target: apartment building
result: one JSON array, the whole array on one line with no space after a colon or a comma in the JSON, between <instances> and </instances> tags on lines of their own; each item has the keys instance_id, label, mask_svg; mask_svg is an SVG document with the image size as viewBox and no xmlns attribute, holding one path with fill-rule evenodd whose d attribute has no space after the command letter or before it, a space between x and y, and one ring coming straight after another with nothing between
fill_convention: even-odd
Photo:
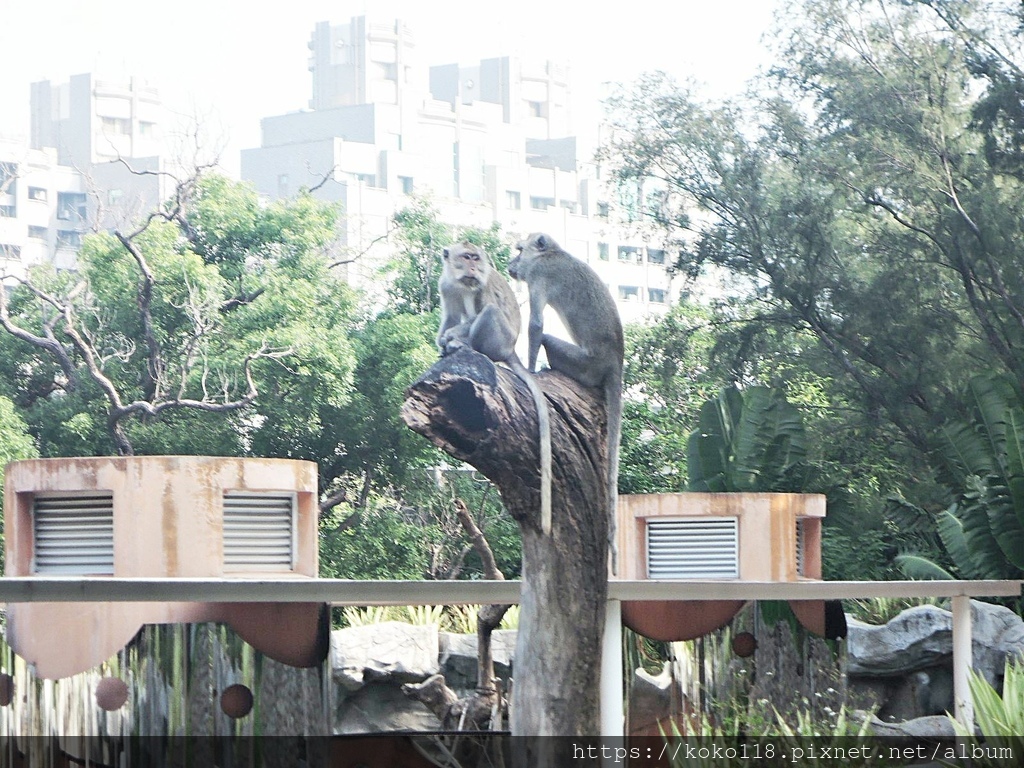
<instances>
[{"instance_id":1,"label":"apartment building","mask_svg":"<svg viewBox=\"0 0 1024 768\"><path fill-rule=\"evenodd\" d=\"M93 193L89 200L89 219L102 228L122 227L142 213L158 207L171 194L173 179L159 172L166 170L168 151L164 132L165 114L159 93L139 78L102 78L90 73L72 75L67 82L38 81L30 86L30 146L36 150L54 148L59 165L76 168L85 178Z\"/></svg>"},{"instance_id":2,"label":"apartment building","mask_svg":"<svg viewBox=\"0 0 1024 768\"><path fill-rule=\"evenodd\" d=\"M60 269L73 266L88 219L87 193L83 177L73 168L59 163L56 149L29 149L22 142L0 139L0 274L23 277L27 266L38 263L51 263Z\"/></svg>"},{"instance_id":3,"label":"apartment building","mask_svg":"<svg viewBox=\"0 0 1024 768\"><path fill-rule=\"evenodd\" d=\"M472 64L421 65L417 57L414 33L399 20L358 17L343 24L317 23L309 43L312 92L308 110L263 118L261 147L241 151L241 174L271 200L296 194L301 188L314 189L316 196L342 204L347 218L340 240L350 253L363 255L350 269L349 280L366 285L387 252L387 228L393 213L408 204L410 194L427 195L447 220L482 226L497 221L512 238L544 230L576 256L589 262L608 284L626 321L664 312L679 295L667 268L673 261L664 244L618 221L619 203L592 160L596 147L573 133L572 94L568 67L553 61L523 61L516 57L491 58Z\"/></svg>"}]
</instances>

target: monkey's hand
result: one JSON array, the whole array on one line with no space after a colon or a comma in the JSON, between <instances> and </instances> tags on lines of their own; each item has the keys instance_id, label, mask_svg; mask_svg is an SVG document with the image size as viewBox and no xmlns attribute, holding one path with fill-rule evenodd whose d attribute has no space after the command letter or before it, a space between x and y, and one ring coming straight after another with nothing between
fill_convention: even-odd
<instances>
[{"instance_id":1,"label":"monkey's hand","mask_svg":"<svg viewBox=\"0 0 1024 768\"><path fill-rule=\"evenodd\" d=\"M438 340L438 345L442 357L448 356L465 347L469 346L468 336L469 324L463 323L450 328L442 334Z\"/></svg>"}]
</instances>

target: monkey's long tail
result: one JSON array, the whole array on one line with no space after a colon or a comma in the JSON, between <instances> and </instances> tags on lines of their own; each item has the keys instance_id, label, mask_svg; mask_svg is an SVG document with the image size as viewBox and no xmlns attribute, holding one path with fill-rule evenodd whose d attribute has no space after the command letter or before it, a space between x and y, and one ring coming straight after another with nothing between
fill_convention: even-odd
<instances>
[{"instance_id":1,"label":"monkey's long tail","mask_svg":"<svg viewBox=\"0 0 1024 768\"><path fill-rule=\"evenodd\" d=\"M532 374L528 372L524 366L517 360L511 367L529 388L536 407L539 428L541 492L541 528L544 535L550 535L552 526L552 454L550 428L550 416L546 400L543 393Z\"/></svg>"}]
</instances>

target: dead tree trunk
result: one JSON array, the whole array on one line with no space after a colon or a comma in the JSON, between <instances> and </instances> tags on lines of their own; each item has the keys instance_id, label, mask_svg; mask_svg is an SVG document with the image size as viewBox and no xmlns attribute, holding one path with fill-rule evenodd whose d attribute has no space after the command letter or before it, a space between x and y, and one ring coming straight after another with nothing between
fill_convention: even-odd
<instances>
[{"instance_id":1,"label":"dead tree trunk","mask_svg":"<svg viewBox=\"0 0 1024 768\"><path fill-rule=\"evenodd\" d=\"M479 354L464 350L439 361L408 389L402 413L405 424L454 457L472 465L497 485L507 509L520 526L523 548L521 607L511 707L511 734L531 736L587 736L600 734L599 691L600 659L607 585L607 522L605 508L606 412L601 394L551 371L538 376L551 414L553 525L550 537L541 533L538 427L536 413L529 391L516 375Z\"/></svg>"}]
</instances>

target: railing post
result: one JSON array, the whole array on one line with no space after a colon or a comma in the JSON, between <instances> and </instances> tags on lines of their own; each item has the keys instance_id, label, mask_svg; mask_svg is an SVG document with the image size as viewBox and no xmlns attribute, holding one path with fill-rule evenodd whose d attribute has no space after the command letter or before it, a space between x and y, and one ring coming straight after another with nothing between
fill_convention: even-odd
<instances>
[{"instance_id":1,"label":"railing post","mask_svg":"<svg viewBox=\"0 0 1024 768\"><path fill-rule=\"evenodd\" d=\"M625 734L625 719L624 706L621 604L620 600L610 599L606 601L606 611L602 645L600 708L601 735L606 738L622 738Z\"/></svg>"},{"instance_id":2,"label":"railing post","mask_svg":"<svg viewBox=\"0 0 1024 768\"><path fill-rule=\"evenodd\" d=\"M972 666L972 622L970 598L964 595L952 596L952 625L953 671L955 717L972 733L974 729L973 703L969 685L969 673Z\"/></svg>"}]
</instances>

